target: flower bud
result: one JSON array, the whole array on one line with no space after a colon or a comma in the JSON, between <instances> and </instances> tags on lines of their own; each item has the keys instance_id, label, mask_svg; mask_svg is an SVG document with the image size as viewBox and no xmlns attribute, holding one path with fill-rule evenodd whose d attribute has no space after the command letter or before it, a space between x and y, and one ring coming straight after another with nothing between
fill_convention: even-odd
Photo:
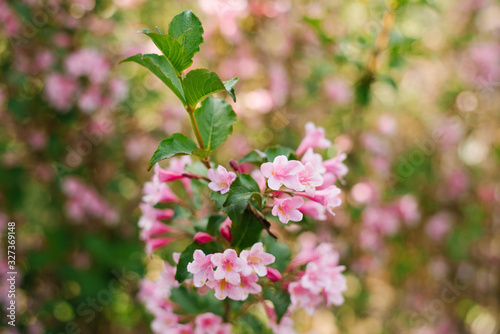
<instances>
[{"instance_id":1,"label":"flower bud","mask_svg":"<svg viewBox=\"0 0 500 334\"><path fill-rule=\"evenodd\" d=\"M267 273L266 277L270 279L271 281L276 282L280 281L282 278L282 276L280 272L276 269L268 267L267 269Z\"/></svg>"},{"instance_id":2,"label":"flower bud","mask_svg":"<svg viewBox=\"0 0 500 334\"><path fill-rule=\"evenodd\" d=\"M229 242L233 241L232 240L231 227L232 222L228 217L221 225L220 229L219 231L221 236Z\"/></svg>"},{"instance_id":3,"label":"flower bud","mask_svg":"<svg viewBox=\"0 0 500 334\"><path fill-rule=\"evenodd\" d=\"M206 233L202 232L197 232L199 233L196 233L193 239L195 243L201 244L209 242L216 240L216 238Z\"/></svg>"}]
</instances>

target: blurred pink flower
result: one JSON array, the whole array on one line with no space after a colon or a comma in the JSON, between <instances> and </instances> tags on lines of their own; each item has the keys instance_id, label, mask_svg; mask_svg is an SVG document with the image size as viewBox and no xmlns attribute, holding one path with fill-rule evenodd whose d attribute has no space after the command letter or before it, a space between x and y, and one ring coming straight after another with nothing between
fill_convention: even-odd
<instances>
[{"instance_id":1,"label":"blurred pink flower","mask_svg":"<svg viewBox=\"0 0 500 334\"><path fill-rule=\"evenodd\" d=\"M323 165L327 172L332 174L339 180L343 183L345 182L343 178L348 172L348 168L343 162L347 157L346 153L339 152L336 157L330 159L323 162Z\"/></svg>"},{"instance_id":2,"label":"blurred pink flower","mask_svg":"<svg viewBox=\"0 0 500 334\"><path fill-rule=\"evenodd\" d=\"M325 82L325 90L328 97L342 105L349 103L352 98L352 93L351 89L344 81L337 79L330 79Z\"/></svg>"},{"instance_id":3,"label":"blurred pink flower","mask_svg":"<svg viewBox=\"0 0 500 334\"><path fill-rule=\"evenodd\" d=\"M53 106L59 111L63 112L67 112L70 108L76 92L77 90L77 83L75 79L58 74L52 73L47 78L45 84L45 92L48 99L49 103Z\"/></svg>"},{"instance_id":4,"label":"blurred pink flower","mask_svg":"<svg viewBox=\"0 0 500 334\"><path fill-rule=\"evenodd\" d=\"M327 219L326 212L326 208L321 204L317 202L313 201L305 201L304 203L298 210L304 214L310 215L312 217L316 220L323 221Z\"/></svg>"},{"instance_id":5,"label":"blurred pink flower","mask_svg":"<svg viewBox=\"0 0 500 334\"><path fill-rule=\"evenodd\" d=\"M425 227L425 231L428 236L437 241L441 240L444 237L451 227L453 219L453 217L450 213L446 212L440 212L431 217L428 221Z\"/></svg>"},{"instance_id":6,"label":"blurred pink flower","mask_svg":"<svg viewBox=\"0 0 500 334\"><path fill-rule=\"evenodd\" d=\"M212 313L205 313L197 316L194 321L195 325L195 330L194 334L231 334L231 324L224 324L222 318Z\"/></svg>"},{"instance_id":7,"label":"blurred pink flower","mask_svg":"<svg viewBox=\"0 0 500 334\"><path fill-rule=\"evenodd\" d=\"M88 77L92 83L97 84L103 83L108 77L110 66L106 59L98 51L91 49L81 49L81 50L74 52L65 59L65 67L68 72L75 77L88 76Z\"/></svg>"},{"instance_id":8,"label":"blurred pink flower","mask_svg":"<svg viewBox=\"0 0 500 334\"><path fill-rule=\"evenodd\" d=\"M305 131L306 131L305 135L296 152L298 156L301 156L307 149L312 148L327 148L331 146L331 141L325 138L325 132L324 128L320 127L316 127L313 122L308 122L305 126Z\"/></svg>"}]
</instances>

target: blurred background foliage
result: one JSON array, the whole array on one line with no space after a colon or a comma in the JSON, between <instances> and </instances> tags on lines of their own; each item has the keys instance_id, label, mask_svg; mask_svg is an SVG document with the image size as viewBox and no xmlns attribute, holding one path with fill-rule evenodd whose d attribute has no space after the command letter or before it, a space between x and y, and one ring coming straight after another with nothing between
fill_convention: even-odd
<instances>
[{"instance_id":1,"label":"blurred background foliage","mask_svg":"<svg viewBox=\"0 0 500 334\"><path fill-rule=\"evenodd\" d=\"M153 43L136 31L157 26L164 30L171 17L186 8L195 11L205 26L205 43L192 66L212 68L225 80L239 75L235 108L239 121L231 138L216 153L220 164L273 144L295 147L299 143L307 120L324 127L336 150L348 153L344 205L333 219L309 227L320 236L337 244L348 269L347 303L338 308L317 312L313 317L296 313L300 333L496 333L500 327L500 212L499 163L500 2L493 0L396 0L392 1L290 0L207 0L191 1L125 0L0 0L0 225L4 230L7 221L17 222L17 261L22 277L18 283L18 333L146 333L150 319L136 299L137 282L155 262L147 258L137 235L138 204L142 185L150 177L145 167L159 140L177 131L190 129L182 108L157 79L138 66L120 66L119 61L135 53L156 51ZM6 269L4 243L2 247L2 276ZM3 276L0 302L4 302L6 285Z\"/></svg>"}]
</instances>

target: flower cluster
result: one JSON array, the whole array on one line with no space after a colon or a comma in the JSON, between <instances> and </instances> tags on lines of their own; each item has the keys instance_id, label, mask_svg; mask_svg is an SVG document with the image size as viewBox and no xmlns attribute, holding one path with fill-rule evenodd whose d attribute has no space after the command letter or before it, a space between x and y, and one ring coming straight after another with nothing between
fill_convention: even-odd
<instances>
[{"instance_id":1,"label":"flower cluster","mask_svg":"<svg viewBox=\"0 0 500 334\"><path fill-rule=\"evenodd\" d=\"M291 266L301 266L306 264L305 270L298 273L299 280L288 285L288 291L292 300L291 309L302 307L311 315L325 300L326 306L335 305L341 305L344 301L342 293L347 289L346 280L342 273L346 268L339 265L339 255L334 249L333 245L329 243L322 243L316 246L309 245L302 250L292 262Z\"/></svg>"},{"instance_id":2,"label":"flower cluster","mask_svg":"<svg viewBox=\"0 0 500 334\"><path fill-rule=\"evenodd\" d=\"M64 193L69 197L69 201L66 204L66 212L68 216L78 223L82 222L86 218L102 219L106 224L111 225L118 223L118 215L114 209L110 206L108 202L101 198L96 191L88 187L79 179L75 177L68 177L63 180L62 188Z\"/></svg>"},{"instance_id":3,"label":"flower cluster","mask_svg":"<svg viewBox=\"0 0 500 334\"><path fill-rule=\"evenodd\" d=\"M272 264L275 260L274 256L264 251L263 244L260 242L253 245L251 249L242 251L239 257L234 249L227 249L222 253L209 254L207 255L201 250L196 250L193 255L194 260L188 264L187 270L193 274L193 284L199 288L207 287L215 291L215 297L222 300L227 297L234 300L246 300L249 294L261 293L262 288L257 282L259 277L266 276L267 272L266 265Z\"/></svg>"},{"instance_id":4,"label":"flower cluster","mask_svg":"<svg viewBox=\"0 0 500 334\"><path fill-rule=\"evenodd\" d=\"M347 174L348 169L343 162L346 158L345 153L340 153L334 158L324 161L321 155L313 151L314 148L327 148L331 146L331 142L325 138L325 130L310 122L305 125L306 134L299 146L296 153L302 160L290 160L284 155L277 156L273 162L263 163L260 168L261 173L267 180L268 187L278 195L273 198L274 202L272 214L278 217L281 222L286 224L290 221L302 221L303 213L311 215L315 220L326 220L326 211L334 216L333 209L341 205L342 201L338 196L341 191L334 183L338 180L343 181L343 176ZM282 187L289 188L282 191Z\"/></svg>"},{"instance_id":5,"label":"flower cluster","mask_svg":"<svg viewBox=\"0 0 500 334\"><path fill-rule=\"evenodd\" d=\"M157 280L143 279L141 285L138 297L144 304L146 308L155 318L151 325L152 331L159 334L166 333L191 334L209 334L213 333L226 334L231 334L231 325L223 322L221 317L212 313L204 313L197 315L193 322L189 323L181 323L180 317L174 312L175 304L169 300L172 289L179 287L179 283L175 279L176 268L175 268L166 263Z\"/></svg>"}]
</instances>

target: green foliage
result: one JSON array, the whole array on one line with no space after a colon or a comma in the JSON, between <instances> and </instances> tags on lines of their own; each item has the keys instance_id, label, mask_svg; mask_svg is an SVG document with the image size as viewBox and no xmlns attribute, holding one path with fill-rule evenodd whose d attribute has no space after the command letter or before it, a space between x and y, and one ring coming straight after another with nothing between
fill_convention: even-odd
<instances>
[{"instance_id":1,"label":"green foliage","mask_svg":"<svg viewBox=\"0 0 500 334\"><path fill-rule=\"evenodd\" d=\"M240 220L232 221L231 229L231 233L233 237L231 244L231 246L237 249L244 249L250 247L254 244L259 241L261 233L263 229L262 225L258 222L255 216L249 211L245 210Z\"/></svg>"},{"instance_id":2,"label":"green foliage","mask_svg":"<svg viewBox=\"0 0 500 334\"><path fill-rule=\"evenodd\" d=\"M196 119L205 148L209 151L213 150L220 146L227 138L232 133L233 125L236 121L236 116L230 104L221 99L207 98L202 102L200 107L195 110L194 115Z\"/></svg>"},{"instance_id":3,"label":"green foliage","mask_svg":"<svg viewBox=\"0 0 500 334\"><path fill-rule=\"evenodd\" d=\"M184 63L186 56L184 48L177 40L168 35L152 33L148 30L144 30L140 32L142 32L148 36L160 50L175 70L177 74L181 73L186 67L184 67Z\"/></svg>"},{"instance_id":4,"label":"green foliage","mask_svg":"<svg viewBox=\"0 0 500 334\"><path fill-rule=\"evenodd\" d=\"M244 174L240 174L231 185L227 198L223 206L228 206L235 203L253 198L261 199L260 189L257 183L250 175Z\"/></svg>"},{"instance_id":5,"label":"green foliage","mask_svg":"<svg viewBox=\"0 0 500 334\"><path fill-rule=\"evenodd\" d=\"M263 243L267 252L273 254L276 259L274 263L269 266L283 272L288 265L290 261L291 257L291 251L289 247L286 243L277 241L270 237L267 236L262 238Z\"/></svg>"},{"instance_id":6,"label":"green foliage","mask_svg":"<svg viewBox=\"0 0 500 334\"><path fill-rule=\"evenodd\" d=\"M265 153L258 150L254 150L252 151L251 151L241 159L240 158L239 164L244 163L246 162L261 166L260 165L265 162L266 162L266 155Z\"/></svg>"},{"instance_id":7,"label":"green foliage","mask_svg":"<svg viewBox=\"0 0 500 334\"><path fill-rule=\"evenodd\" d=\"M193 108L197 106L198 102L210 95L227 90L223 83L220 79L217 74L206 69L196 69L192 70L187 74L182 83L186 96L186 100L187 104Z\"/></svg>"},{"instance_id":8,"label":"green foliage","mask_svg":"<svg viewBox=\"0 0 500 334\"><path fill-rule=\"evenodd\" d=\"M277 317L278 324L286 312L291 302L289 294L283 291L278 288L274 288L264 287L263 294L264 298L272 302L274 306Z\"/></svg>"},{"instance_id":9,"label":"green foliage","mask_svg":"<svg viewBox=\"0 0 500 334\"><path fill-rule=\"evenodd\" d=\"M274 146L276 147L271 147L266 150L265 153L268 162L273 162L276 157L282 155L286 156L289 159L296 159L296 157L293 150L289 148L281 146Z\"/></svg>"},{"instance_id":10,"label":"green foliage","mask_svg":"<svg viewBox=\"0 0 500 334\"><path fill-rule=\"evenodd\" d=\"M176 288L172 289L170 299L181 307L183 311L190 314L197 315L203 313L210 312L222 316L223 314L222 302L214 297L211 293L205 295L201 295L196 289L188 289L183 286Z\"/></svg>"},{"instance_id":11,"label":"green foliage","mask_svg":"<svg viewBox=\"0 0 500 334\"><path fill-rule=\"evenodd\" d=\"M187 103L185 101L184 93L181 82L171 64L166 57L153 54L138 54L121 61L124 62L134 62L139 64L150 70L154 74L172 90L172 91L179 99L183 104Z\"/></svg>"},{"instance_id":12,"label":"green foliage","mask_svg":"<svg viewBox=\"0 0 500 334\"><path fill-rule=\"evenodd\" d=\"M192 58L196 52L200 51L199 45L203 43L203 34L204 30L200 21L191 11L185 10L173 18L169 25L169 35L175 39L177 39L185 49L184 69L188 67L192 64Z\"/></svg>"},{"instance_id":13,"label":"green foliage","mask_svg":"<svg viewBox=\"0 0 500 334\"><path fill-rule=\"evenodd\" d=\"M220 215L216 214L218 215L213 215L209 216L207 226L207 233L213 236L218 236L219 234L220 225L226 220L227 216L223 215Z\"/></svg>"},{"instance_id":14,"label":"green foliage","mask_svg":"<svg viewBox=\"0 0 500 334\"><path fill-rule=\"evenodd\" d=\"M153 155L150 161L148 166L148 170L150 170L154 164L164 159L170 158L176 155L191 155L197 147L194 142L184 135L179 133L176 133L164 140L159 144L158 148Z\"/></svg>"}]
</instances>

